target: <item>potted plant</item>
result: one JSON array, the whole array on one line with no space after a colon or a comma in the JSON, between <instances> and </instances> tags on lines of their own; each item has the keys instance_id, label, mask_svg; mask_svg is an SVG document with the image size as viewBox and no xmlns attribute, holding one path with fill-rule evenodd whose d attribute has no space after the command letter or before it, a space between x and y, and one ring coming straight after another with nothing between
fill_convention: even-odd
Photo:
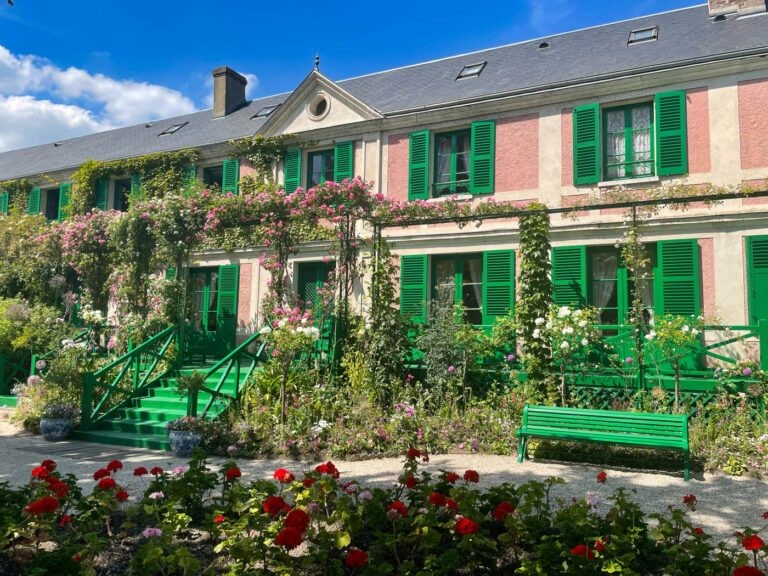
<instances>
[{"instance_id":1,"label":"potted plant","mask_svg":"<svg viewBox=\"0 0 768 576\"><path fill-rule=\"evenodd\" d=\"M169 421L166 425L170 444L174 456L179 457L188 457L193 449L199 446L201 441L205 426L204 419L193 416L186 416Z\"/></svg>"},{"instance_id":2,"label":"potted plant","mask_svg":"<svg viewBox=\"0 0 768 576\"><path fill-rule=\"evenodd\" d=\"M41 433L46 440L53 441L58 441L66 439L71 431L79 415L79 410L75 405L64 403L55 403L47 406L43 412L40 422L40 429Z\"/></svg>"}]
</instances>

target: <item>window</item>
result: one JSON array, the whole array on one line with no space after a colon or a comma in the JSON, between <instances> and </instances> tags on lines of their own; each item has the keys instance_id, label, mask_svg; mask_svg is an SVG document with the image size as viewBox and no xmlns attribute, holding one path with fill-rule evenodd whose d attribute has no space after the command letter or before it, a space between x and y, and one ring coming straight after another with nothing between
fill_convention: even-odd
<instances>
[{"instance_id":1,"label":"window","mask_svg":"<svg viewBox=\"0 0 768 576\"><path fill-rule=\"evenodd\" d=\"M42 192L45 204L44 211L45 217L50 221L59 219L60 190L56 188L44 190Z\"/></svg>"},{"instance_id":2,"label":"window","mask_svg":"<svg viewBox=\"0 0 768 576\"><path fill-rule=\"evenodd\" d=\"M466 320L476 326L490 328L498 317L508 315L514 308L515 256L512 250L497 250L479 253L444 256L410 255L401 257L400 282L400 300L401 312L417 323L427 323L428 301L437 300L447 305L460 304L464 306Z\"/></svg>"},{"instance_id":3,"label":"window","mask_svg":"<svg viewBox=\"0 0 768 576\"><path fill-rule=\"evenodd\" d=\"M629 37L627 44L630 45L639 43L644 42L656 40L658 36L658 26L653 27L631 31Z\"/></svg>"},{"instance_id":4,"label":"window","mask_svg":"<svg viewBox=\"0 0 768 576\"><path fill-rule=\"evenodd\" d=\"M746 238L748 307L749 315L749 324L755 325L761 320L768 320L768 299L766 295L768 291L768 236L753 236Z\"/></svg>"},{"instance_id":5,"label":"window","mask_svg":"<svg viewBox=\"0 0 768 576\"><path fill-rule=\"evenodd\" d=\"M325 181L334 181L334 149L326 150L308 153L307 162L308 166L307 171L307 188L326 182Z\"/></svg>"},{"instance_id":6,"label":"window","mask_svg":"<svg viewBox=\"0 0 768 576\"><path fill-rule=\"evenodd\" d=\"M113 205L115 210L122 212L127 212L129 205L129 199L131 192L131 178L125 178L123 179L115 179L114 184Z\"/></svg>"},{"instance_id":7,"label":"window","mask_svg":"<svg viewBox=\"0 0 768 576\"><path fill-rule=\"evenodd\" d=\"M652 102L619 107L602 107L596 103L578 106L573 109L573 165L574 185L595 185L601 181L653 176L673 176L687 174L687 158L686 96L684 90L656 94Z\"/></svg>"},{"instance_id":8,"label":"window","mask_svg":"<svg viewBox=\"0 0 768 576\"><path fill-rule=\"evenodd\" d=\"M432 138L428 129L409 134L409 165L408 200L424 200L446 194L465 193L476 195L494 193L495 147L495 121L479 121L472 123L470 129L438 134ZM429 152L431 144L434 151L431 157Z\"/></svg>"},{"instance_id":9,"label":"window","mask_svg":"<svg viewBox=\"0 0 768 576\"><path fill-rule=\"evenodd\" d=\"M6 191L0 191L0 215L7 215L9 208L9 193Z\"/></svg>"},{"instance_id":10,"label":"window","mask_svg":"<svg viewBox=\"0 0 768 576\"><path fill-rule=\"evenodd\" d=\"M261 118L269 116L272 113L281 105L277 104L275 105L267 106L263 107L256 112L251 118L251 120L258 118Z\"/></svg>"},{"instance_id":11,"label":"window","mask_svg":"<svg viewBox=\"0 0 768 576\"><path fill-rule=\"evenodd\" d=\"M480 75L487 63L488 62L482 62L475 64L464 66L457 77L456 80L474 77L476 77Z\"/></svg>"},{"instance_id":12,"label":"window","mask_svg":"<svg viewBox=\"0 0 768 576\"><path fill-rule=\"evenodd\" d=\"M605 151L604 175L607 180L637 177L650 176L654 174L653 153L652 148L653 126L652 107L650 103L638 105L606 109L603 116Z\"/></svg>"},{"instance_id":13,"label":"window","mask_svg":"<svg viewBox=\"0 0 768 576\"><path fill-rule=\"evenodd\" d=\"M433 187L433 196L438 197L443 195L469 193L469 178L470 130L457 132L446 134L439 134L435 136L435 168L434 172L435 180Z\"/></svg>"},{"instance_id":14,"label":"window","mask_svg":"<svg viewBox=\"0 0 768 576\"><path fill-rule=\"evenodd\" d=\"M183 127L189 123L187 122L182 122L184 123L175 124L167 128L159 134L157 135L160 136L165 135L169 135L173 134L179 130Z\"/></svg>"},{"instance_id":15,"label":"window","mask_svg":"<svg viewBox=\"0 0 768 576\"><path fill-rule=\"evenodd\" d=\"M215 166L210 166L203 168L203 182L208 187L214 187L222 188L223 180L223 165L217 165Z\"/></svg>"}]
</instances>

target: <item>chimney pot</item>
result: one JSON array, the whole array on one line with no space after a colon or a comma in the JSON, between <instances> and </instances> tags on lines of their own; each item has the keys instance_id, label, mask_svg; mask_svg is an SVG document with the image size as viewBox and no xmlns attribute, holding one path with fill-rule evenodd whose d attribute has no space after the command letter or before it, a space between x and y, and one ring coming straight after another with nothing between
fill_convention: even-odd
<instances>
[{"instance_id":1,"label":"chimney pot","mask_svg":"<svg viewBox=\"0 0 768 576\"><path fill-rule=\"evenodd\" d=\"M213 117L216 118L223 117L233 112L246 104L245 90L247 83L247 79L236 71L226 66L222 66L213 70L212 73L214 85L214 94Z\"/></svg>"},{"instance_id":2,"label":"chimney pot","mask_svg":"<svg viewBox=\"0 0 768 576\"><path fill-rule=\"evenodd\" d=\"M740 16L762 12L766 12L766 0L708 0L709 16L715 16L719 14L736 13Z\"/></svg>"}]
</instances>

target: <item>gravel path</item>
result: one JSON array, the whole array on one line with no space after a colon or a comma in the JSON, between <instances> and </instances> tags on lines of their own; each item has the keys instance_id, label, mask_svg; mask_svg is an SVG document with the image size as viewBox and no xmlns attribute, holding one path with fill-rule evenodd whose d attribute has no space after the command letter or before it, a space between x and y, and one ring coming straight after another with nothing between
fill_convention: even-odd
<instances>
[{"instance_id":1,"label":"gravel path","mask_svg":"<svg viewBox=\"0 0 768 576\"><path fill-rule=\"evenodd\" d=\"M421 465L421 469L434 472L444 469L461 473L468 468L479 472L482 487L507 482L520 484L529 480L543 480L554 475L567 481L566 485L554 487L553 496L567 498L584 498L589 491L603 502L619 485L635 492L634 498L647 513L662 512L670 505L679 505L684 494L692 493L698 497L699 505L692 517L697 525L714 536L715 540L726 539L735 531L747 525L758 528L763 525L762 513L768 510L768 482L717 474L694 475L691 481L685 483L680 475L608 469L608 484L602 485L594 481L600 469L589 465L529 461L518 465L514 457L458 454L431 456L428 464ZM4 409L0 408L0 481L18 485L28 482L31 469L46 457L57 461L62 472L75 474L86 490L93 486L91 475L94 470L115 458L124 461L128 470L139 465L148 467L158 465L167 469L186 463L183 459L173 458L170 453L74 441L48 442L39 437L22 432L2 417ZM402 468L402 459L385 458L365 461L334 461L344 478L354 478L367 485L386 487L394 483ZM287 460L244 460L239 461L244 480L251 478L271 478L275 468L284 467L297 473L310 468L314 464ZM224 462L222 458L211 458L213 464ZM132 479L127 473L122 480L129 484ZM607 510L607 504L601 504L598 509Z\"/></svg>"}]
</instances>

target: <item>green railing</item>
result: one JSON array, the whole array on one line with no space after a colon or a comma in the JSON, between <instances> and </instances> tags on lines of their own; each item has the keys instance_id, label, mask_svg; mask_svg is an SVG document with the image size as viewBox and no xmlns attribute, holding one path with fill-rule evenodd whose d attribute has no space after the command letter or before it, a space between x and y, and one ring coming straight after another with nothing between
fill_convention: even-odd
<instances>
[{"instance_id":1,"label":"green railing","mask_svg":"<svg viewBox=\"0 0 768 576\"><path fill-rule=\"evenodd\" d=\"M27 360L24 358L17 360L0 353L0 395L10 395L14 382L21 378L22 379L26 376Z\"/></svg>"},{"instance_id":2,"label":"green railing","mask_svg":"<svg viewBox=\"0 0 768 576\"><path fill-rule=\"evenodd\" d=\"M36 365L40 360L46 361L51 356L58 351L58 348L53 348L41 354L32 354L29 367L29 375L34 375L38 373ZM79 344L88 340L90 331L86 329L79 332L69 339L74 344Z\"/></svg>"},{"instance_id":3,"label":"green railing","mask_svg":"<svg viewBox=\"0 0 768 576\"><path fill-rule=\"evenodd\" d=\"M85 373L82 402L81 429L86 429L122 407L142 390L146 388L163 376L168 370L168 351L176 339L177 331L174 325L163 330L95 372Z\"/></svg>"},{"instance_id":4,"label":"green railing","mask_svg":"<svg viewBox=\"0 0 768 576\"><path fill-rule=\"evenodd\" d=\"M253 371L262 358L267 343L261 339L261 334L257 331L249 337L226 356L205 372L206 382L220 371L214 387L203 386L199 390L207 393L211 396L204 409L201 416L205 417L217 399L237 402L240 398L245 385ZM187 416L197 416L198 390L193 390L187 397ZM222 387L233 372L235 377L234 395L222 392ZM249 352L248 348L258 342L258 346L255 353Z\"/></svg>"}]
</instances>

